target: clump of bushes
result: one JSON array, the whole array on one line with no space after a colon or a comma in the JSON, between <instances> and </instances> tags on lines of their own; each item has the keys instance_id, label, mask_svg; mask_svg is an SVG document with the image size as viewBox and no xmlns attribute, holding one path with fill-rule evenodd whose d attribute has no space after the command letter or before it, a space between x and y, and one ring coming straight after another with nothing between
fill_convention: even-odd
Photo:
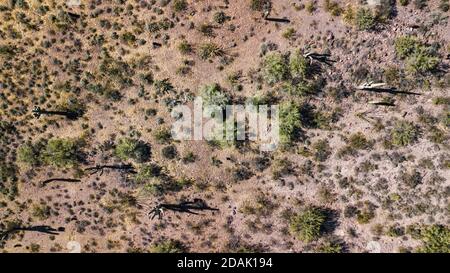
<instances>
[{"instance_id":1,"label":"clump of bushes","mask_svg":"<svg viewBox=\"0 0 450 273\"><path fill-rule=\"evenodd\" d=\"M271 6L271 0L251 0L250 3L250 8L255 11L262 11L269 10Z\"/></svg>"},{"instance_id":2,"label":"clump of bushes","mask_svg":"<svg viewBox=\"0 0 450 273\"><path fill-rule=\"evenodd\" d=\"M212 85L207 85L203 87L200 93L203 100L203 103L207 106L214 106L225 107L229 101L229 99L227 95L218 84L210 84Z\"/></svg>"},{"instance_id":3,"label":"clump of bushes","mask_svg":"<svg viewBox=\"0 0 450 273\"><path fill-rule=\"evenodd\" d=\"M151 149L149 145L142 141L134 139L128 138L121 138L115 148L115 155L123 160L127 160L132 159L139 163L145 162L149 160L151 155Z\"/></svg>"},{"instance_id":4,"label":"clump of bushes","mask_svg":"<svg viewBox=\"0 0 450 273\"><path fill-rule=\"evenodd\" d=\"M391 132L391 140L393 145L398 146L406 146L416 142L420 134L419 128L414 124L412 122L402 121L397 123Z\"/></svg>"},{"instance_id":5,"label":"clump of bushes","mask_svg":"<svg viewBox=\"0 0 450 273\"><path fill-rule=\"evenodd\" d=\"M288 78L288 72L289 72L287 64L286 57L279 53L271 53L264 58L263 63L263 74L266 81L270 84L278 83Z\"/></svg>"},{"instance_id":6,"label":"clump of bushes","mask_svg":"<svg viewBox=\"0 0 450 273\"><path fill-rule=\"evenodd\" d=\"M432 48L421 42L415 37L411 36L403 36L396 39L395 44L395 49L398 56L406 61L407 70L412 73L425 73L430 72L436 69L439 63L439 60L436 56L436 52Z\"/></svg>"},{"instance_id":7,"label":"clump of bushes","mask_svg":"<svg viewBox=\"0 0 450 273\"><path fill-rule=\"evenodd\" d=\"M6 196L12 200L18 193L17 182L17 178L16 174L17 170L16 166L2 162L0 162L0 193Z\"/></svg>"},{"instance_id":8,"label":"clump of bushes","mask_svg":"<svg viewBox=\"0 0 450 273\"><path fill-rule=\"evenodd\" d=\"M432 225L421 229L420 234L421 239L423 242L423 246L418 249L419 252L428 253L450 253L450 229L444 226L440 225Z\"/></svg>"},{"instance_id":9,"label":"clump of bushes","mask_svg":"<svg viewBox=\"0 0 450 273\"><path fill-rule=\"evenodd\" d=\"M183 253L187 252L187 248L186 247L181 241L175 240L166 240L155 244L150 248L150 252L153 253Z\"/></svg>"},{"instance_id":10,"label":"clump of bushes","mask_svg":"<svg viewBox=\"0 0 450 273\"><path fill-rule=\"evenodd\" d=\"M339 16L343 11L343 9L342 9L337 1L325 0L324 6L325 10L325 11L330 12L331 15L334 16Z\"/></svg>"},{"instance_id":11,"label":"clump of bushes","mask_svg":"<svg viewBox=\"0 0 450 273\"><path fill-rule=\"evenodd\" d=\"M135 178L138 183L143 183L145 182L161 175L162 168L156 164L153 163L142 166L141 168L140 168Z\"/></svg>"},{"instance_id":12,"label":"clump of bushes","mask_svg":"<svg viewBox=\"0 0 450 273\"><path fill-rule=\"evenodd\" d=\"M354 134L352 134L347 141L347 145L338 150L337 156L341 158L350 155L354 156L355 155L356 155L359 150L365 150L369 149L372 145L374 141L369 141L365 136L365 135L360 132Z\"/></svg>"},{"instance_id":13,"label":"clump of bushes","mask_svg":"<svg viewBox=\"0 0 450 273\"><path fill-rule=\"evenodd\" d=\"M223 49L217 45L213 43L203 43L199 48L199 55L201 59L206 60L211 59L218 56L222 56L224 53Z\"/></svg>"},{"instance_id":14,"label":"clump of bushes","mask_svg":"<svg viewBox=\"0 0 450 273\"><path fill-rule=\"evenodd\" d=\"M174 11L179 12L186 10L188 6L188 4L186 0L174 0L172 7L173 7Z\"/></svg>"},{"instance_id":15,"label":"clump of bushes","mask_svg":"<svg viewBox=\"0 0 450 273\"><path fill-rule=\"evenodd\" d=\"M19 147L17 151L18 160L31 166L50 165L63 168L70 168L75 166L83 160L83 155L82 148L84 144L80 139L72 139L54 138L56 139L51 139L46 142L40 141L33 144L31 143L27 143Z\"/></svg>"},{"instance_id":16,"label":"clump of bushes","mask_svg":"<svg viewBox=\"0 0 450 273\"><path fill-rule=\"evenodd\" d=\"M309 207L299 214L294 216L290 220L290 230L292 234L302 241L306 242L310 242L319 239L322 233L324 225L326 221L327 217L324 211L318 208L313 207Z\"/></svg>"},{"instance_id":17,"label":"clump of bushes","mask_svg":"<svg viewBox=\"0 0 450 273\"><path fill-rule=\"evenodd\" d=\"M377 18L373 11L371 9L367 8L362 8L362 7L357 10L355 18L355 23L359 30L372 30L374 29L378 22Z\"/></svg>"},{"instance_id":18,"label":"clump of bushes","mask_svg":"<svg viewBox=\"0 0 450 273\"><path fill-rule=\"evenodd\" d=\"M295 140L299 134L301 129L301 121L300 108L297 104L290 102L281 105L279 111L279 122L280 126L279 130L281 143L287 144Z\"/></svg>"}]
</instances>

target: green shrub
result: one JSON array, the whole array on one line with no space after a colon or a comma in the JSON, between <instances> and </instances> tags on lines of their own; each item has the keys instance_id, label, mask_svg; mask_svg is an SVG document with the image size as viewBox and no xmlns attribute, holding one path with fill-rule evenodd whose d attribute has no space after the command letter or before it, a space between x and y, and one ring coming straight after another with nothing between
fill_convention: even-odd
<instances>
[{"instance_id":1,"label":"green shrub","mask_svg":"<svg viewBox=\"0 0 450 273\"><path fill-rule=\"evenodd\" d=\"M17 169L15 165L9 164L1 162L0 163L0 193L8 197L12 200L18 194L17 181L17 175L16 177Z\"/></svg>"},{"instance_id":2,"label":"green shrub","mask_svg":"<svg viewBox=\"0 0 450 273\"><path fill-rule=\"evenodd\" d=\"M368 8L359 8L356 13L355 22L359 30L370 30L374 29L378 22L376 17L372 10Z\"/></svg>"},{"instance_id":3,"label":"green shrub","mask_svg":"<svg viewBox=\"0 0 450 273\"><path fill-rule=\"evenodd\" d=\"M397 146L406 146L413 143L418 139L420 132L418 128L413 123L404 121L402 121L397 123L391 132L391 136L392 144L396 145Z\"/></svg>"},{"instance_id":4,"label":"green shrub","mask_svg":"<svg viewBox=\"0 0 450 273\"><path fill-rule=\"evenodd\" d=\"M435 52L431 48L419 41L416 37L410 36L403 36L396 39L395 44L395 48L397 55L401 58L406 60L407 70L412 73L424 73L429 72L435 70L439 63L439 59L435 56Z\"/></svg>"},{"instance_id":5,"label":"green shrub","mask_svg":"<svg viewBox=\"0 0 450 273\"><path fill-rule=\"evenodd\" d=\"M41 204L37 205L34 205L32 208L32 216L35 217L40 220L44 220L48 219L51 215L51 210L49 206Z\"/></svg>"},{"instance_id":6,"label":"green shrub","mask_svg":"<svg viewBox=\"0 0 450 273\"><path fill-rule=\"evenodd\" d=\"M129 138L121 138L118 143L115 149L115 155L121 159L126 160L133 159L140 163L145 162L149 160L151 155L151 150L149 145L141 141Z\"/></svg>"},{"instance_id":7,"label":"green shrub","mask_svg":"<svg viewBox=\"0 0 450 273\"><path fill-rule=\"evenodd\" d=\"M420 45L420 43L415 37L411 36L404 36L397 38L395 41L395 50L397 55L401 58L406 58L415 52L416 50Z\"/></svg>"},{"instance_id":8,"label":"green shrub","mask_svg":"<svg viewBox=\"0 0 450 273\"><path fill-rule=\"evenodd\" d=\"M186 0L174 0L172 7L173 7L174 11L179 12L186 10L188 6L188 4Z\"/></svg>"},{"instance_id":9,"label":"green shrub","mask_svg":"<svg viewBox=\"0 0 450 273\"><path fill-rule=\"evenodd\" d=\"M271 1L269 0L251 0L250 3L250 8L255 11L262 11L267 10L269 9L271 5Z\"/></svg>"},{"instance_id":10,"label":"green shrub","mask_svg":"<svg viewBox=\"0 0 450 273\"><path fill-rule=\"evenodd\" d=\"M281 105L279 111L279 120L280 126L279 130L281 142L286 144L292 142L296 137L301 129L301 123L300 108L297 104L290 102Z\"/></svg>"},{"instance_id":11,"label":"green shrub","mask_svg":"<svg viewBox=\"0 0 450 273\"><path fill-rule=\"evenodd\" d=\"M337 243L327 241L319 245L316 250L319 253L342 253L343 251L343 246Z\"/></svg>"},{"instance_id":12,"label":"green shrub","mask_svg":"<svg viewBox=\"0 0 450 273\"><path fill-rule=\"evenodd\" d=\"M329 0L325 0L325 4L324 6L326 11L331 13L331 15L335 16L339 16L343 11L343 10L340 6L338 2Z\"/></svg>"},{"instance_id":13,"label":"green shrub","mask_svg":"<svg viewBox=\"0 0 450 273\"><path fill-rule=\"evenodd\" d=\"M212 85L207 85L203 87L200 93L203 100L203 103L207 106L215 106L224 107L228 104L229 100L229 99L226 93L222 91L222 88L217 84L210 84Z\"/></svg>"},{"instance_id":14,"label":"green shrub","mask_svg":"<svg viewBox=\"0 0 450 273\"><path fill-rule=\"evenodd\" d=\"M322 139L324 140L319 140L313 144L314 154L315 159L318 161L323 162L327 160L331 153L331 149L326 139Z\"/></svg>"},{"instance_id":15,"label":"green shrub","mask_svg":"<svg viewBox=\"0 0 450 273\"><path fill-rule=\"evenodd\" d=\"M32 166L38 166L40 163L40 149L34 145L30 143L20 146L17 150L17 156L19 161L29 165Z\"/></svg>"},{"instance_id":16,"label":"green shrub","mask_svg":"<svg viewBox=\"0 0 450 273\"><path fill-rule=\"evenodd\" d=\"M219 11L215 13L213 17L214 21L218 24L222 24L225 23L228 18L224 12L223 11Z\"/></svg>"},{"instance_id":17,"label":"green shrub","mask_svg":"<svg viewBox=\"0 0 450 273\"><path fill-rule=\"evenodd\" d=\"M423 242L423 246L418 249L419 252L430 253L450 253L450 231L447 227L440 225L432 225L421 229L420 235Z\"/></svg>"},{"instance_id":18,"label":"green shrub","mask_svg":"<svg viewBox=\"0 0 450 273\"><path fill-rule=\"evenodd\" d=\"M301 213L295 216L290 219L290 230L292 234L302 241L306 242L310 242L318 239L322 233L323 227L326 221L326 214L322 210L318 208L311 207L306 209Z\"/></svg>"},{"instance_id":19,"label":"green shrub","mask_svg":"<svg viewBox=\"0 0 450 273\"><path fill-rule=\"evenodd\" d=\"M151 179L155 177L157 177L161 175L162 168L156 164L153 163L142 166L141 168L140 168L135 178L138 183L142 183L146 182Z\"/></svg>"},{"instance_id":20,"label":"green shrub","mask_svg":"<svg viewBox=\"0 0 450 273\"><path fill-rule=\"evenodd\" d=\"M55 167L69 168L73 167L78 164L81 160L81 153L80 149L82 144L77 140L73 139L50 139L41 152L41 156L42 160L45 164L52 165L57 166Z\"/></svg>"},{"instance_id":21,"label":"green shrub","mask_svg":"<svg viewBox=\"0 0 450 273\"><path fill-rule=\"evenodd\" d=\"M414 3L413 1L415 8L420 9L420 10L425 8L427 5L427 0L414 0Z\"/></svg>"},{"instance_id":22,"label":"green shrub","mask_svg":"<svg viewBox=\"0 0 450 273\"><path fill-rule=\"evenodd\" d=\"M308 74L309 64L308 60L304 57L303 56L300 51L296 51L290 56L289 63L289 68L290 76L293 78L298 78L302 79L306 78L307 74Z\"/></svg>"},{"instance_id":23,"label":"green shrub","mask_svg":"<svg viewBox=\"0 0 450 273\"><path fill-rule=\"evenodd\" d=\"M186 55L192 53L193 49L191 44L186 41L181 41L183 42L180 42L178 46L178 50L183 54Z\"/></svg>"},{"instance_id":24,"label":"green shrub","mask_svg":"<svg viewBox=\"0 0 450 273\"><path fill-rule=\"evenodd\" d=\"M409 4L409 0L400 0L399 2L401 6L407 6Z\"/></svg>"},{"instance_id":25,"label":"green shrub","mask_svg":"<svg viewBox=\"0 0 450 273\"><path fill-rule=\"evenodd\" d=\"M199 55L201 59L206 60L219 56L222 56L224 53L223 49L217 45L213 43L203 43L199 48Z\"/></svg>"},{"instance_id":26,"label":"green shrub","mask_svg":"<svg viewBox=\"0 0 450 273\"><path fill-rule=\"evenodd\" d=\"M441 0L439 6L440 9L444 12L445 12L449 11L450 7L449 0Z\"/></svg>"},{"instance_id":27,"label":"green shrub","mask_svg":"<svg viewBox=\"0 0 450 273\"><path fill-rule=\"evenodd\" d=\"M187 252L187 248L183 245L183 243L177 240L167 240L159 243L155 244L150 248L150 252L153 253L183 253Z\"/></svg>"},{"instance_id":28,"label":"green shrub","mask_svg":"<svg viewBox=\"0 0 450 273\"><path fill-rule=\"evenodd\" d=\"M285 56L284 56L279 53L271 53L264 58L263 63L263 74L265 79L269 84L273 84L287 79L289 70L287 65Z\"/></svg>"}]
</instances>

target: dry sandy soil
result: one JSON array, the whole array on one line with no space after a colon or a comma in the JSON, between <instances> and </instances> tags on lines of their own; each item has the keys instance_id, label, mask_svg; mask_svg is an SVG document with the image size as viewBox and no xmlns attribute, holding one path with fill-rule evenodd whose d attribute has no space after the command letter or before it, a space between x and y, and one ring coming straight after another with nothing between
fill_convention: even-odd
<instances>
[{"instance_id":1,"label":"dry sandy soil","mask_svg":"<svg viewBox=\"0 0 450 273\"><path fill-rule=\"evenodd\" d=\"M48 226L61 230L53 235L35 231L19 231L3 236L0 246L4 252L70 252L75 242L82 252L158 252L167 250L197 252L371 252L423 251L426 242L426 229L439 226L440 250L449 252L449 199L450 173L449 140L450 33L449 14L439 1L430 1L420 10L415 0L403 7L397 0L390 15L379 15L368 29L347 17L350 6L355 11L366 7L375 14L378 8L355 1L336 1L342 10L333 15L326 7L326 1L272 1L269 18L289 18L289 24L264 20L263 11L251 9L251 0L233 1L188 0L177 11L177 1L111 0L81 1L81 6L67 6L60 1L36 0L0 1L0 61L0 119L1 123L0 150L2 188L11 190L0 194L0 228ZM238 103L256 96L273 97L276 104L291 102L301 106L301 136L272 152L259 152L258 143L218 146L204 141L177 141L159 138L157 132L169 128L174 121L170 114L170 103L190 103L188 98L200 95L203 86L218 83L232 101ZM311 94L292 94L284 91L283 83L268 84L263 60L272 54L293 54L297 51L329 52L335 62L330 66L316 61L312 62L317 69L306 81L323 84ZM59 165L53 157L34 154L36 161L25 160L21 146L42 143L45 149L48 139L77 139L78 151L84 158L65 154L62 159L76 162ZM438 63L427 71L412 71L396 50L396 41L402 37L413 37L432 52ZM203 211L198 215L165 211L162 219L151 219L147 213L159 203L174 203L201 198L218 212ZM326 216L317 235L306 241L292 224L312 206ZM151 149L151 156L143 161L121 157L117 151L121 138L139 139ZM44 115L37 119L31 114L35 104L46 110L59 110L65 106L86 109L78 119ZM354 87L369 80L421 95L381 93L358 90ZM83 169L100 164L120 164L131 163L139 174L127 174L114 170L91 175ZM136 178L148 164L160 165L162 174L142 179ZM220 47L219 55L201 59L202 47L209 42ZM399 145L394 136L401 124L412 125L409 132L399 131L406 140ZM40 182L51 178L77 178L78 183L54 182L42 186ZM158 192L147 190L162 183L177 183L181 185ZM158 82L166 78L172 87L165 92L158 91ZM380 100L394 100L394 106L368 104ZM177 153L172 157L162 150L174 146ZM183 40L191 45L192 51L179 49ZM190 152L195 156L193 162L186 162ZM12 185L17 185L17 194L11 194Z\"/></svg>"}]
</instances>

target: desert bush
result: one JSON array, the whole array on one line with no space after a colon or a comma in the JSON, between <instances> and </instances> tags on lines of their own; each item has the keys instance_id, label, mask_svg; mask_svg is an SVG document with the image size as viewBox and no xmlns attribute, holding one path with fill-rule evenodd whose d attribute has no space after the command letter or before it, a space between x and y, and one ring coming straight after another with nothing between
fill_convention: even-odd
<instances>
[{"instance_id":1,"label":"desert bush","mask_svg":"<svg viewBox=\"0 0 450 273\"><path fill-rule=\"evenodd\" d=\"M268 10L271 6L271 0L250 0L250 8L255 11L261 11Z\"/></svg>"},{"instance_id":2,"label":"desert bush","mask_svg":"<svg viewBox=\"0 0 450 273\"><path fill-rule=\"evenodd\" d=\"M423 246L418 249L419 252L426 253L450 253L450 230L448 227L440 225L433 225L426 227L422 228L420 232L420 236L423 243Z\"/></svg>"},{"instance_id":3,"label":"desert bush","mask_svg":"<svg viewBox=\"0 0 450 273\"><path fill-rule=\"evenodd\" d=\"M343 251L343 246L340 244L335 242L327 241L325 242L324 242L317 247L316 250L319 253L342 253Z\"/></svg>"},{"instance_id":4,"label":"desert bush","mask_svg":"<svg viewBox=\"0 0 450 273\"><path fill-rule=\"evenodd\" d=\"M155 177L157 177L161 175L162 168L156 164L152 163L148 164L141 166L135 178L138 183L142 183L146 182L151 179Z\"/></svg>"},{"instance_id":5,"label":"desert bush","mask_svg":"<svg viewBox=\"0 0 450 273\"><path fill-rule=\"evenodd\" d=\"M406 61L407 70L412 73L426 73L435 70L439 63L439 60L436 56L434 50L421 42L415 37L411 36L403 36L396 39L395 44L395 49L398 56Z\"/></svg>"},{"instance_id":6,"label":"desert bush","mask_svg":"<svg viewBox=\"0 0 450 273\"><path fill-rule=\"evenodd\" d=\"M188 6L188 4L186 0L174 0L172 6L175 12L180 12L186 10Z\"/></svg>"},{"instance_id":7,"label":"desert bush","mask_svg":"<svg viewBox=\"0 0 450 273\"><path fill-rule=\"evenodd\" d=\"M34 145L30 143L26 143L28 144L24 144L17 149L17 153L18 161L26 164L32 166L37 166L41 163L40 160L40 149Z\"/></svg>"},{"instance_id":8,"label":"desert bush","mask_svg":"<svg viewBox=\"0 0 450 273\"><path fill-rule=\"evenodd\" d=\"M191 44L184 40L180 42L178 46L178 50L183 54L186 55L192 53L193 49Z\"/></svg>"},{"instance_id":9,"label":"desert bush","mask_svg":"<svg viewBox=\"0 0 450 273\"><path fill-rule=\"evenodd\" d=\"M415 8L420 9L420 10L425 8L427 5L427 0L414 0L413 3Z\"/></svg>"},{"instance_id":10,"label":"desert bush","mask_svg":"<svg viewBox=\"0 0 450 273\"><path fill-rule=\"evenodd\" d=\"M183 253L187 252L187 249L185 245L181 242L177 240L166 240L155 244L150 248L150 252L153 253Z\"/></svg>"},{"instance_id":11,"label":"desert bush","mask_svg":"<svg viewBox=\"0 0 450 273\"><path fill-rule=\"evenodd\" d=\"M370 30L374 29L377 24L378 23L377 18L371 9L367 8L359 8L356 13L355 19L355 23L359 30Z\"/></svg>"},{"instance_id":12,"label":"desert bush","mask_svg":"<svg viewBox=\"0 0 450 273\"><path fill-rule=\"evenodd\" d=\"M407 6L409 4L409 0L400 0L399 2L401 6Z\"/></svg>"},{"instance_id":13,"label":"desert bush","mask_svg":"<svg viewBox=\"0 0 450 273\"><path fill-rule=\"evenodd\" d=\"M289 143L295 140L299 134L301 129L301 123L300 108L297 104L290 102L281 105L279 111L279 116L280 126L279 131L280 135L280 139L282 143Z\"/></svg>"},{"instance_id":14,"label":"desert bush","mask_svg":"<svg viewBox=\"0 0 450 273\"><path fill-rule=\"evenodd\" d=\"M47 205L41 204L37 204L32 207L32 216L35 217L40 220L44 220L48 219L51 215L51 208Z\"/></svg>"},{"instance_id":15,"label":"desert bush","mask_svg":"<svg viewBox=\"0 0 450 273\"><path fill-rule=\"evenodd\" d=\"M449 0L441 0L439 6L440 9L444 12L445 12L449 11L450 7Z\"/></svg>"},{"instance_id":16,"label":"desert bush","mask_svg":"<svg viewBox=\"0 0 450 273\"><path fill-rule=\"evenodd\" d=\"M81 152L82 143L76 139L67 139L57 138L55 139L50 139L45 146L41 151L41 158L44 163L49 165L53 165L57 167L68 168L73 167L82 161Z\"/></svg>"},{"instance_id":17,"label":"desert bush","mask_svg":"<svg viewBox=\"0 0 450 273\"><path fill-rule=\"evenodd\" d=\"M292 234L302 241L306 242L310 242L316 240L320 237L322 233L323 227L326 221L326 215L321 209L313 207L309 207L299 214L294 216L290 220L290 230Z\"/></svg>"},{"instance_id":18,"label":"desert bush","mask_svg":"<svg viewBox=\"0 0 450 273\"><path fill-rule=\"evenodd\" d=\"M326 139L321 139L323 140L319 140L313 144L314 154L315 159L318 161L323 162L327 160L331 153L331 149Z\"/></svg>"},{"instance_id":19,"label":"desert bush","mask_svg":"<svg viewBox=\"0 0 450 273\"><path fill-rule=\"evenodd\" d=\"M173 145L168 145L170 146L163 147L161 151L162 154L164 158L169 159L175 159L178 154L176 147Z\"/></svg>"},{"instance_id":20,"label":"desert bush","mask_svg":"<svg viewBox=\"0 0 450 273\"><path fill-rule=\"evenodd\" d=\"M307 59L303 57L303 56L300 51L296 51L290 56L289 63L289 68L290 76L293 78L298 78L303 79L307 76L309 68L309 63Z\"/></svg>"},{"instance_id":21,"label":"desert bush","mask_svg":"<svg viewBox=\"0 0 450 273\"><path fill-rule=\"evenodd\" d=\"M228 104L229 100L229 99L227 95L218 84L210 84L212 85L207 85L203 87L200 93L203 100L203 103L208 106L215 106L224 107Z\"/></svg>"},{"instance_id":22,"label":"desert bush","mask_svg":"<svg viewBox=\"0 0 450 273\"><path fill-rule=\"evenodd\" d=\"M203 43L199 48L199 55L201 59L206 60L219 56L222 56L224 53L223 49L217 45L213 43Z\"/></svg>"},{"instance_id":23,"label":"desert bush","mask_svg":"<svg viewBox=\"0 0 450 273\"><path fill-rule=\"evenodd\" d=\"M332 13L331 14L331 15L336 16L340 16L343 11L344 10L340 7L339 2L330 0L326 0L324 1L324 5L325 11Z\"/></svg>"},{"instance_id":24,"label":"desert bush","mask_svg":"<svg viewBox=\"0 0 450 273\"><path fill-rule=\"evenodd\" d=\"M222 24L226 22L228 18L225 13L226 12L220 11L216 12L213 16L213 20L218 24Z\"/></svg>"},{"instance_id":25,"label":"desert bush","mask_svg":"<svg viewBox=\"0 0 450 273\"><path fill-rule=\"evenodd\" d=\"M269 84L273 84L285 80L288 76L288 71L289 73L288 67L285 56L279 53L271 53L264 58L263 63L263 74L265 79Z\"/></svg>"},{"instance_id":26,"label":"desert bush","mask_svg":"<svg viewBox=\"0 0 450 273\"><path fill-rule=\"evenodd\" d=\"M275 203L272 202L268 196L261 192L257 192L255 197L245 201L240 209L240 210L243 214L250 215L256 215L259 217L266 216L266 217L271 215L275 208L277 207Z\"/></svg>"},{"instance_id":27,"label":"desert bush","mask_svg":"<svg viewBox=\"0 0 450 273\"><path fill-rule=\"evenodd\" d=\"M397 122L397 123L391 132L391 136L392 144L398 146L406 146L416 142L420 134L418 127L411 122L401 121L402 122Z\"/></svg>"},{"instance_id":28,"label":"desert bush","mask_svg":"<svg viewBox=\"0 0 450 273\"><path fill-rule=\"evenodd\" d=\"M18 194L17 181L17 167L11 164L0 162L0 193L12 200Z\"/></svg>"},{"instance_id":29,"label":"desert bush","mask_svg":"<svg viewBox=\"0 0 450 273\"><path fill-rule=\"evenodd\" d=\"M151 149L149 145L141 141L135 139L127 138L120 138L115 148L115 155L123 160L127 160L132 159L140 163L145 162L149 160L151 155Z\"/></svg>"}]
</instances>

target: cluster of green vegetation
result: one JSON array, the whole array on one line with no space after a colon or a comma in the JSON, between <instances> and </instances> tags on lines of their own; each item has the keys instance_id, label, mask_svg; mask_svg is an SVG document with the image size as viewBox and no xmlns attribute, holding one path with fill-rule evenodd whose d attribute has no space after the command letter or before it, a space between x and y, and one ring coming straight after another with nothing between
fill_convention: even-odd
<instances>
[{"instance_id":1,"label":"cluster of green vegetation","mask_svg":"<svg viewBox=\"0 0 450 273\"><path fill-rule=\"evenodd\" d=\"M250 3L250 8L255 11L260 11L269 10L271 6L271 0L251 0Z\"/></svg>"},{"instance_id":2,"label":"cluster of green vegetation","mask_svg":"<svg viewBox=\"0 0 450 273\"><path fill-rule=\"evenodd\" d=\"M300 132L301 128L301 122L300 107L296 103L288 102L281 105L279 111L279 120L280 126L279 130L280 138L281 143L286 143L286 144L290 143L295 140L298 136Z\"/></svg>"},{"instance_id":3,"label":"cluster of green vegetation","mask_svg":"<svg viewBox=\"0 0 450 273\"><path fill-rule=\"evenodd\" d=\"M373 143L373 141L371 141L367 140L367 139L363 133L359 132L353 134L349 137L347 141L347 145L343 147L338 150L337 155L340 159L341 158L348 156L353 156L357 155L358 151L361 150L365 150L370 149Z\"/></svg>"},{"instance_id":4,"label":"cluster of green vegetation","mask_svg":"<svg viewBox=\"0 0 450 273\"><path fill-rule=\"evenodd\" d=\"M180 241L176 240L167 240L160 242L153 245L150 249L150 253L186 253L187 249L185 245Z\"/></svg>"},{"instance_id":5,"label":"cluster of green vegetation","mask_svg":"<svg viewBox=\"0 0 450 273\"><path fill-rule=\"evenodd\" d=\"M270 199L267 195L261 192L258 192L255 197L249 200L247 200L240 209L241 212L247 215L257 215L258 217L271 215L273 211L277 206Z\"/></svg>"},{"instance_id":6,"label":"cluster of green vegetation","mask_svg":"<svg viewBox=\"0 0 450 273\"><path fill-rule=\"evenodd\" d=\"M83 153L81 149L84 145L83 141L78 139L70 139L56 138L45 141L39 141L35 143L26 143L19 147L17 151L18 160L31 166L51 165L63 168L71 168L79 164L83 159Z\"/></svg>"},{"instance_id":7,"label":"cluster of green vegetation","mask_svg":"<svg viewBox=\"0 0 450 273\"><path fill-rule=\"evenodd\" d=\"M219 84L210 84L212 85L207 85L203 87L200 93L203 100L204 105L209 106L216 106L224 108L228 103L229 102L229 98L228 96L222 89Z\"/></svg>"},{"instance_id":8,"label":"cluster of green vegetation","mask_svg":"<svg viewBox=\"0 0 450 273\"><path fill-rule=\"evenodd\" d=\"M323 228L327 218L326 214L322 209L311 207L306 209L298 215L293 216L290 220L290 230L292 234L302 241L306 242L310 242L319 239L323 231Z\"/></svg>"},{"instance_id":9,"label":"cluster of green vegetation","mask_svg":"<svg viewBox=\"0 0 450 273\"><path fill-rule=\"evenodd\" d=\"M422 228L420 232L420 237L423 242L423 246L418 249L419 252L430 253L450 253L450 229L444 226L440 225L433 225Z\"/></svg>"},{"instance_id":10,"label":"cluster of green vegetation","mask_svg":"<svg viewBox=\"0 0 450 273\"><path fill-rule=\"evenodd\" d=\"M439 61L437 54L434 49L419 41L416 37L412 36L403 36L396 39L395 44L395 49L398 56L406 61L406 67L409 72L417 74L417 73L422 74L433 71L438 67Z\"/></svg>"},{"instance_id":11,"label":"cluster of green vegetation","mask_svg":"<svg viewBox=\"0 0 450 273\"><path fill-rule=\"evenodd\" d=\"M17 181L17 169L14 165L2 162L0 162L0 193L5 196L12 200L18 194Z\"/></svg>"},{"instance_id":12,"label":"cluster of green vegetation","mask_svg":"<svg viewBox=\"0 0 450 273\"><path fill-rule=\"evenodd\" d=\"M123 160L127 160L132 159L139 163L147 162L150 158L151 154L151 150L150 146L146 143L142 141L136 139L126 138L120 138L115 148L115 155Z\"/></svg>"},{"instance_id":13,"label":"cluster of green vegetation","mask_svg":"<svg viewBox=\"0 0 450 273\"><path fill-rule=\"evenodd\" d=\"M406 146L412 144L416 141L417 141L419 136L420 136L420 131L419 129L414 123L405 121L401 121L396 123L395 127L392 129L391 134L391 140L393 145L398 146Z\"/></svg>"},{"instance_id":14,"label":"cluster of green vegetation","mask_svg":"<svg viewBox=\"0 0 450 273\"><path fill-rule=\"evenodd\" d=\"M324 3L324 5L325 11L330 12L331 15L336 16L340 16L343 11L343 9L339 4L339 2L330 0L325 0Z\"/></svg>"}]
</instances>

